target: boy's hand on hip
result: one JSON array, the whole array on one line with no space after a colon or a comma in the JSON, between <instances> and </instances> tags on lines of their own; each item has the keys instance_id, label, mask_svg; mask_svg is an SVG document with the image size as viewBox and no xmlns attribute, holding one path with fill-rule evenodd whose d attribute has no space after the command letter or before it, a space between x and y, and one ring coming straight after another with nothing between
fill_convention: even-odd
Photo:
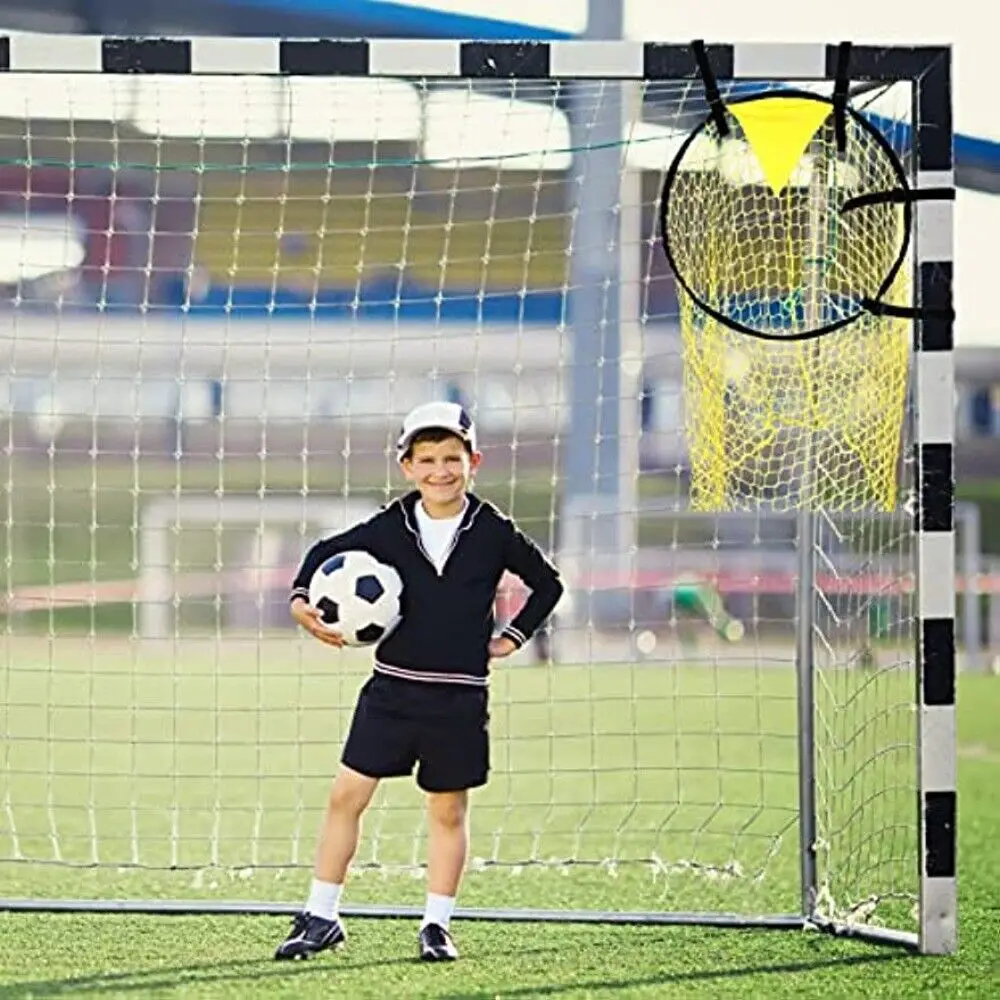
<instances>
[{"instance_id":1,"label":"boy's hand on hip","mask_svg":"<svg viewBox=\"0 0 1000 1000\"><path fill-rule=\"evenodd\" d=\"M347 644L342 635L323 624L319 610L311 606L304 599L298 598L291 603L290 609L293 617L299 625L315 638L328 645L338 648L342 648Z\"/></svg>"},{"instance_id":2,"label":"boy's hand on hip","mask_svg":"<svg viewBox=\"0 0 1000 1000\"><path fill-rule=\"evenodd\" d=\"M518 647L511 639L504 637L498 637L490 640L488 647L489 656L492 658L502 658L507 656L514 652Z\"/></svg>"}]
</instances>

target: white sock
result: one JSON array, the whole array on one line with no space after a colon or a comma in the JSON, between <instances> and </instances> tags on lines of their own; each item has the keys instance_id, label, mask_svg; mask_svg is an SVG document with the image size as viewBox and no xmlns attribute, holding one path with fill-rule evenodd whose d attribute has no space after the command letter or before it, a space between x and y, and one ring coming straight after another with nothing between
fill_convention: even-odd
<instances>
[{"instance_id":1,"label":"white sock","mask_svg":"<svg viewBox=\"0 0 1000 1000\"><path fill-rule=\"evenodd\" d=\"M432 893L428 893L427 896L424 916L421 924L421 928L425 927L430 924L437 924L447 930L455 908L456 898Z\"/></svg>"},{"instance_id":2,"label":"white sock","mask_svg":"<svg viewBox=\"0 0 1000 1000\"><path fill-rule=\"evenodd\" d=\"M343 885L323 881L313 878L309 895L304 909L310 914L329 920L337 919L339 902Z\"/></svg>"}]
</instances>

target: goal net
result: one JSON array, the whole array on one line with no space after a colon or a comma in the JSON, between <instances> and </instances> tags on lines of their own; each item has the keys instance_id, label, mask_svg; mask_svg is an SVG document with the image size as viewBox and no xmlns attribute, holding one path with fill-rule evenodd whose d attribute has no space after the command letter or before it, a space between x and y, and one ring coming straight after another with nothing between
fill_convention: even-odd
<instances>
[{"instance_id":1,"label":"goal net","mask_svg":"<svg viewBox=\"0 0 1000 1000\"><path fill-rule=\"evenodd\" d=\"M805 366L809 352L775 358L764 341L681 321L690 304L660 240L661 196L671 163L721 98L802 89L831 100L839 90L822 47L712 46L715 83L703 86L689 45L168 41L15 39L0 103L0 218L6 274L0 336L4 495L0 846L4 906L120 906L291 912L303 899L327 789L371 654L332 651L293 629L286 608L290 579L305 548L404 490L391 447L404 412L429 398L460 399L476 417L485 458L475 489L510 513L561 566L568 594L544 632L492 674L492 780L474 796L472 858L461 901L469 915L837 927L939 951L953 948L953 666L950 418L931 403L948 384L950 321L884 320L884 339L848 330L850 364ZM856 50L849 121L879 137L852 168L864 172L873 149L890 149L911 185L950 183L950 162L922 163L920 137L947 129L947 51L918 56ZM411 781L384 783L369 814L348 892L349 912L414 912L425 851L423 802ZM847 417L879 445L853 451L836 479L880 508L816 504L806 520L759 486L791 489L826 465L794 438L794 410L812 405L838 434ZM751 299L787 296L773 276L811 265L809 212L794 215L776 261L759 256L761 221L740 212L747 228L732 235ZM898 272L920 301L946 302L948 204L942 201ZM671 221L671 245L710 293L719 289L726 238L679 215ZM885 204L851 214L851 245L877 246L871 218L896 219L902 208ZM740 511L698 501L700 482L723 495L744 470ZM745 149L727 199L760 195ZM524 588L510 576L497 596L500 621L517 610ZM735 400L723 384L737 365L745 393ZM714 448L709 479L700 478L699 447ZM707 437L690 433L691 421L714 421Z\"/></svg>"},{"instance_id":2,"label":"goal net","mask_svg":"<svg viewBox=\"0 0 1000 1000\"><path fill-rule=\"evenodd\" d=\"M907 260L909 203L889 200L906 189L906 176L893 147L863 114L844 115L839 143L833 101L819 95L780 91L732 101L719 118L692 132L671 166L664 188L662 210L664 243L683 291L680 295L694 507L712 510L766 503L776 508L895 509L909 347L907 319L864 310L865 300L906 307L913 298Z\"/></svg>"}]
</instances>

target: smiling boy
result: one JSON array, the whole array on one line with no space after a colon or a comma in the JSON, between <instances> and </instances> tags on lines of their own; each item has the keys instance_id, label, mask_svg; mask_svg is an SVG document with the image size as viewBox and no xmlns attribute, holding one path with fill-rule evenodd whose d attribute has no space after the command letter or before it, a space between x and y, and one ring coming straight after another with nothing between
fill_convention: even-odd
<instances>
[{"instance_id":1,"label":"smiling boy","mask_svg":"<svg viewBox=\"0 0 1000 1000\"><path fill-rule=\"evenodd\" d=\"M549 616L563 592L558 573L535 544L495 507L470 492L471 481L482 460L472 419L459 404L438 402L422 405L407 415L397 443L397 458L405 478L415 488L360 524L312 546L292 583L291 612L298 623L321 642L340 648L344 640L320 622L317 611L308 605L308 588L313 573L330 555L362 549L398 571L404 583L401 623L376 647L373 674L362 687L329 796L316 854L313 881L307 902L274 956L278 959L306 958L347 939L339 915L341 892L359 840L361 819L381 780L413 774L427 798L428 824L427 901L419 935L419 956L426 961L454 960L458 954L449 927L468 854L469 791L487 783L490 766L488 692L489 660L505 657L523 645ZM518 575L532 592L516 617L494 636L494 606L498 584L506 570Z\"/></svg>"}]
</instances>

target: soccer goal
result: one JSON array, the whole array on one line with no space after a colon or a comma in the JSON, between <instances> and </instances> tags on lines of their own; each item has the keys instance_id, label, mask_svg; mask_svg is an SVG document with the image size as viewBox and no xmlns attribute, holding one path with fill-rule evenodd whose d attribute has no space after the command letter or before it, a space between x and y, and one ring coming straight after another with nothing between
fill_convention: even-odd
<instances>
[{"instance_id":1,"label":"soccer goal","mask_svg":"<svg viewBox=\"0 0 1000 1000\"><path fill-rule=\"evenodd\" d=\"M0 331L5 430L0 878L4 909L286 913L301 905L327 788L368 657L330 651L293 630L282 603L298 558L316 534L358 518L402 489L391 447L403 413L428 398L462 399L475 415L486 457L476 485L556 557L568 594L543 636L492 673L492 781L473 800L473 855L459 916L500 920L570 920L827 930L944 954L956 948L956 785L950 51L835 44L499 43L415 40L132 39L16 36L4 41L0 167L7 301ZM347 915L417 915L424 853L423 803L409 782L380 788L349 885ZM509 579L497 605L504 616L522 597Z\"/></svg>"}]
</instances>

